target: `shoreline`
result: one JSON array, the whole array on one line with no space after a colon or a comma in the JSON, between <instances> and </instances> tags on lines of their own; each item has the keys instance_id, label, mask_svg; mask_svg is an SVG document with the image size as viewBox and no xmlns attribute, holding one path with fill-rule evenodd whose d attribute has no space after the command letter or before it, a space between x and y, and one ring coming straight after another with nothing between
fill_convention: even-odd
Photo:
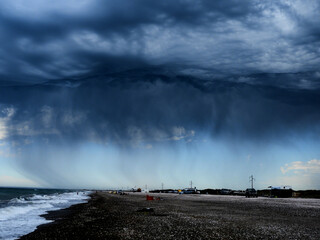
<instances>
[{"instance_id":1,"label":"shoreline","mask_svg":"<svg viewBox=\"0 0 320 240\"><path fill-rule=\"evenodd\" d=\"M161 200L146 201L145 194L132 193L127 195L119 195L99 192L91 194L88 202L73 205L68 208L51 212L42 216L49 220L55 220L54 222L41 225L33 232L23 236L19 239L155 239L241 239L245 238L256 239L266 238L281 239L289 239L293 238L304 239L319 239L320 235L320 199L271 199L267 198L247 199L243 197L233 196L193 195L159 194L149 194Z\"/></svg>"},{"instance_id":2,"label":"shoreline","mask_svg":"<svg viewBox=\"0 0 320 240\"><path fill-rule=\"evenodd\" d=\"M77 213L88 206L85 206L91 203L89 202L92 201L96 193L92 193L88 195L90 198L87 202L83 203L77 203L70 206L66 208L55 210L49 211L46 213L39 216L42 217L46 219L47 220L51 220L52 222L41 224L37 226L35 230L29 233L18 238L19 240L22 239L34 239L39 233L47 231L48 229L50 230L53 226L62 224L66 221L67 221L71 218Z\"/></svg>"}]
</instances>

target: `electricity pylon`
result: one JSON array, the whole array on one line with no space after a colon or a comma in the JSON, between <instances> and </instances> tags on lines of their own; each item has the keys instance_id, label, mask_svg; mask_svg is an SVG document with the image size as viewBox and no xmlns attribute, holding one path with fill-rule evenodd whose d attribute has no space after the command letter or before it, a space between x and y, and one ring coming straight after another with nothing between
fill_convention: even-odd
<instances>
[{"instance_id":1,"label":"electricity pylon","mask_svg":"<svg viewBox=\"0 0 320 240\"><path fill-rule=\"evenodd\" d=\"M255 180L255 179L252 174L249 178L249 182L251 182L251 188L253 188L253 183Z\"/></svg>"}]
</instances>

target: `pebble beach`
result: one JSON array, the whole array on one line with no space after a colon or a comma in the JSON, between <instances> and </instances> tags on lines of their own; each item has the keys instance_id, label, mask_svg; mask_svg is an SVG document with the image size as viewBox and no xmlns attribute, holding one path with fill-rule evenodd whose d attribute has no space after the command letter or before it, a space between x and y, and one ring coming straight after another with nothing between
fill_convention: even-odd
<instances>
[{"instance_id":1,"label":"pebble beach","mask_svg":"<svg viewBox=\"0 0 320 240\"><path fill-rule=\"evenodd\" d=\"M19 238L24 240L31 239L320 239L320 199L303 199L293 198L287 199L257 198L247 198L240 196L202 195L155 194L150 194L155 200L146 201L146 194L138 193L131 193L124 195L111 194L106 192L98 192L91 195L91 199L86 203L75 205L63 210L50 212L42 217L55 222L39 226L34 232Z\"/></svg>"}]
</instances>

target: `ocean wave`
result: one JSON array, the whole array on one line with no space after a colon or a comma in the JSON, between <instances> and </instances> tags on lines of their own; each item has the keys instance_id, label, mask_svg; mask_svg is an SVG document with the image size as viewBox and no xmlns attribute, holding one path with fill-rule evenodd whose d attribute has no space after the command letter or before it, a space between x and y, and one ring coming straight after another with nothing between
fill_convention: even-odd
<instances>
[{"instance_id":1,"label":"ocean wave","mask_svg":"<svg viewBox=\"0 0 320 240\"><path fill-rule=\"evenodd\" d=\"M8 240L15 239L19 237L35 230L37 226L46 223L51 222L40 216L48 211L56 210L66 208L74 204L85 202L89 197L89 192L67 192L62 194L40 195L34 194L30 196L25 197L20 197L14 198L9 201L5 207L0 208L0 239L4 239Z\"/></svg>"}]
</instances>

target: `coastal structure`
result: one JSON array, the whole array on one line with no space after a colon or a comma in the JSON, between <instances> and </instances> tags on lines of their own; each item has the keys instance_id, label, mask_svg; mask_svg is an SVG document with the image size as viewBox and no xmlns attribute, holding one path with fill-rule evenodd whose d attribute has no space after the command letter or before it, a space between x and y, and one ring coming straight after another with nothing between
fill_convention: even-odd
<instances>
[{"instance_id":1,"label":"coastal structure","mask_svg":"<svg viewBox=\"0 0 320 240\"><path fill-rule=\"evenodd\" d=\"M291 186L269 186L270 190L270 195L271 197L282 198L288 198L293 196L293 191Z\"/></svg>"}]
</instances>

